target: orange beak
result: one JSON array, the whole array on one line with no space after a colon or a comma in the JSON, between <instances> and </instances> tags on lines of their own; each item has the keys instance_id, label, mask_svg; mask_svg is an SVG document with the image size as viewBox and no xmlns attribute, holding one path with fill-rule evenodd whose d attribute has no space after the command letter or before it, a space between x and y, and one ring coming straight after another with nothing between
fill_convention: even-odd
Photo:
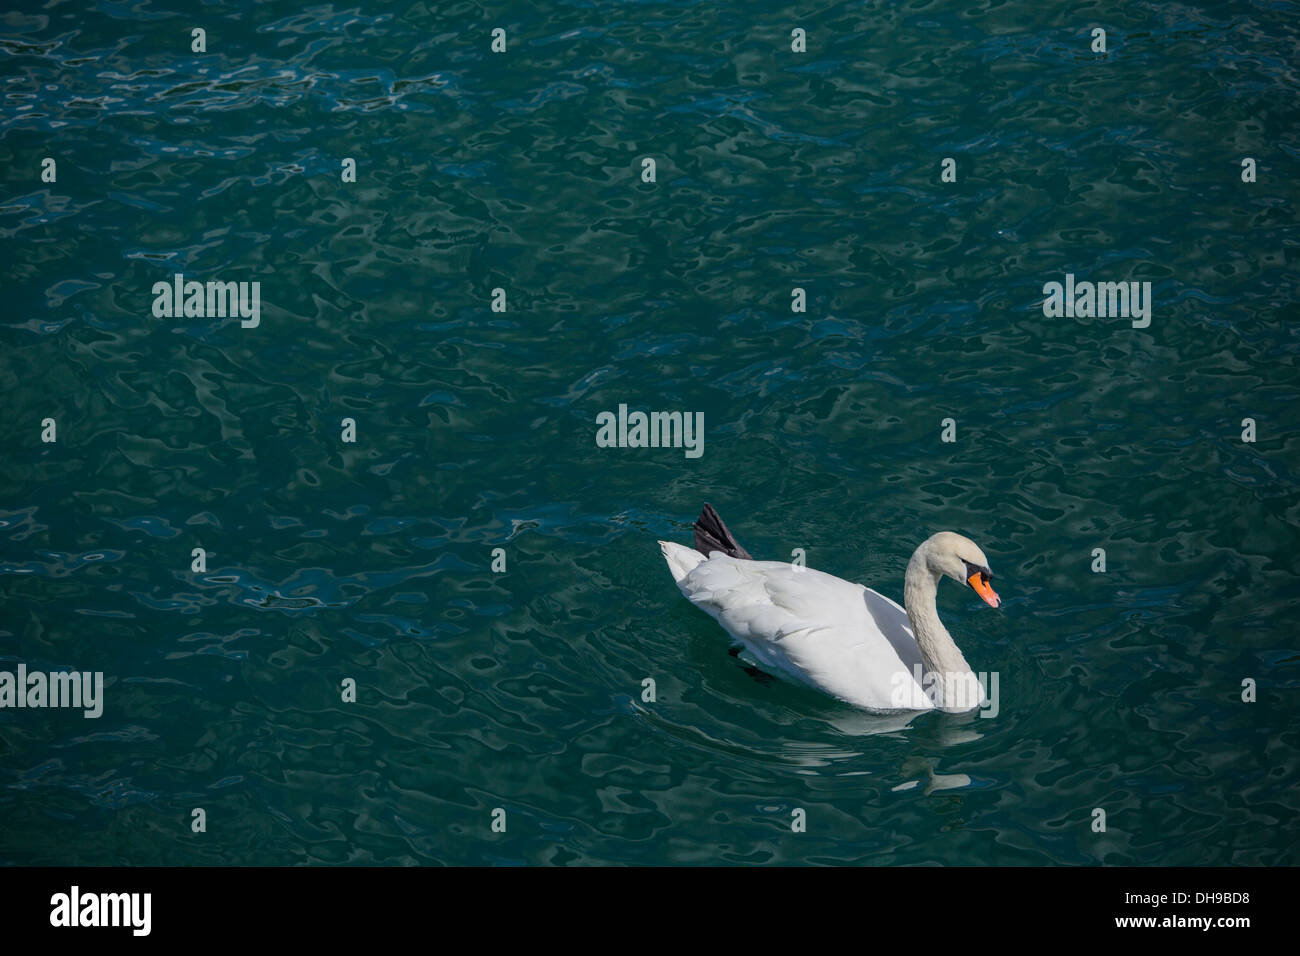
<instances>
[{"instance_id":1,"label":"orange beak","mask_svg":"<svg viewBox=\"0 0 1300 956\"><path fill-rule=\"evenodd\" d=\"M977 572L970 575L968 579L968 583L990 607L997 608L1000 606L1000 599L987 582L982 573Z\"/></svg>"}]
</instances>

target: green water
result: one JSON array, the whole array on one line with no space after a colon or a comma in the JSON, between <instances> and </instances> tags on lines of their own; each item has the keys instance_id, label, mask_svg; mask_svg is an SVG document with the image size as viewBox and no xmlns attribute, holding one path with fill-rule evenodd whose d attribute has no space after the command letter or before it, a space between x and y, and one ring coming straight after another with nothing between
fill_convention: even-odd
<instances>
[{"instance_id":1,"label":"green water","mask_svg":"<svg viewBox=\"0 0 1300 956\"><path fill-rule=\"evenodd\" d=\"M0 18L0 215L5 413L0 420L0 669L103 671L105 712L0 709L0 864L85 864L1295 864L1300 593L1297 51L1297 4L985 3L394 5L384 14L328 5L36 4ZM987 553L1005 606L994 612L951 583L940 589L939 612L974 668L1000 675L1000 713L881 722L729 656L724 633L676 592L655 540L683 541L706 499L756 557L807 562L902 600L902 572L915 545L941 528L969 534ZM261 322L153 315L153 283L186 277L261 283ZM1065 278L1152 283L1152 320L1045 317L1043 285ZM704 450L596 447L596 415L619 408L704 413ZM1092 27L1106 27L1108 53L1090 51ZM790 52L793 28L807 30L808 52ZM492 28L506 29L506 53L490 52Z\"/></svg>"}]
</instances>

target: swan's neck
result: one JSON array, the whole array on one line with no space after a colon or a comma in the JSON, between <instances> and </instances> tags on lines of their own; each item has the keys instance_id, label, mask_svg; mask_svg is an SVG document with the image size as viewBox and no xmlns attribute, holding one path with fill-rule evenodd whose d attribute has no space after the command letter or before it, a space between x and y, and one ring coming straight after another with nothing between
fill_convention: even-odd
<instances>
[{"instance_id":1,"label":"swan's neck","mask_svg":"<svg viewBox=\"0 0 1300 956\"><path fill-rule=\"evenodd\" d=\"M940 678L927 687L937 707L958 701L944 701L945 696L954 697L953 687L955 683L964 682L973 675L968 663L939 618L936 603L937 587L940 575L928 568L923 552L919 548L909 563L905 577L904 606L915 637L926 674Z\"/></svg>"}]
</instances>

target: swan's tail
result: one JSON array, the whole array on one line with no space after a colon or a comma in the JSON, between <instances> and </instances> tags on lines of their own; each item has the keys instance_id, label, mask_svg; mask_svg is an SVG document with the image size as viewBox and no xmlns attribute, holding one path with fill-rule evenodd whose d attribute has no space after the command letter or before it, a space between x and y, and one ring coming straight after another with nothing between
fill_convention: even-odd
<instances>
[{"instance_id":1,"label":"swan's tail","mask_svg":"<svg viewBox=\"0 0 1300 956\"><path fill-rule=\"evenodd\" d=\"M705 556L699 552L680 544L672 542L660 541L661 550L675 581L679 582L693 570L699 564L705 560Z\"/></svg>"},{"instance_id":2,"label":"swan's tail","mask_svg":"<svg viewBox=\"0 0 1300 956\"><path fill-rule=\"evenodd\" d=\"M716 551L720 551L734 558L752 560L752 556L735 540L714 508L706 502L700 516L694 524L695 549L706 556Z\"/></svg>"}]
</instances>

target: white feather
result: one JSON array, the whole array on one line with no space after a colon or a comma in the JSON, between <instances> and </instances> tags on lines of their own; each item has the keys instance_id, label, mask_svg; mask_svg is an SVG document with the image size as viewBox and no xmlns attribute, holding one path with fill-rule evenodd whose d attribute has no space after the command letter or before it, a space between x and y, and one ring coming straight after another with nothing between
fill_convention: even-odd
<instances>
[{"instance_id":1,"label":"white feather","mask_svg":"<svg viewBox=\"0 0 1300 956\"><path fill-rule=\"evenodd\" d=\"M867 587L815 570L780 562L735 559L717 551L708 557L682 545L660 541L664 556L683 595L711 616L763 666L786 675L861 708L876 711L933 709L934 704L916 679L922 660L903 607Z\"/></svg>"}]
</instances>

